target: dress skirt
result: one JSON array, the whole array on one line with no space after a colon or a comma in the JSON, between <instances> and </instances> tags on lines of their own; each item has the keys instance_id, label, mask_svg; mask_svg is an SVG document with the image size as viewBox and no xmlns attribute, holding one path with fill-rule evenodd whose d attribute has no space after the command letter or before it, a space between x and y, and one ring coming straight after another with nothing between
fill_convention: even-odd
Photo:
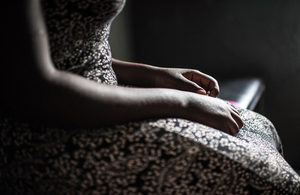
<instances>
[{"instance_id":1,"label":"dress skirt","mask_svg":"<svg viewBox=\"0 0 300 195\"><path fill-rule=\"evenodd\" d=\"M233 136L204 125L183 119L172 118L137 121L106 127L91 129L72 130L42 127L19 122L10 118L2 117L0 121L0 150L2 158L0 158L0 191L4 194L105 194L113 195L124 194L150 195L185 194L189 195L202 194L298 194L300 187L300 178L283 158L281 142L272 123L263 116L248 110L237 108L245 124L238 134Z\"/></svg>"}]
</instances>

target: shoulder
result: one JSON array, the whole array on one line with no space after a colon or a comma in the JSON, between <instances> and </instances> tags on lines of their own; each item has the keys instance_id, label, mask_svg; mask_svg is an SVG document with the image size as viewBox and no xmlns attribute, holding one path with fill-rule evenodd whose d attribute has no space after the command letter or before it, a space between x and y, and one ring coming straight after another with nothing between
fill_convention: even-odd
<instances>
[{"instance_id":1,"label":"shoulder","mask_svg":"<svg viewBox=\"0 0 300 195\"><path fill-rule=\"evenodd\" d=\"M45 32L45 27L40 5L40 0L20 0L16 3L15 1L6 0L0 3L0 23L3 27L1 28L0 35L1 46L4 51L4 55L1 55L0 73L0 77L4 74L7 75L7 73L12 72L16 74L22 75L23 72L33 68L36 56L41 55L42 52L40 48L47 48L46 42L47 38L44 33L39 32Z\"/></svg>"},{"instance_id":2,"label":"shoulder","mask_svg":"<svg viewBox=\"0 0 300 195\"><path fill-rule=\"evenodd\" d=\"M41 1L39 0L18 0L17 2L9 0L3 0L5 1L0 1L0 20L1 24L4 28L0 31L1 34L5 33L8 35L14 34L18 32L22 32L20 30L30 29L29 28L28 24L34 20L34 17L42 17L39 12L41 12L41 5L40 7ZM27 32L26 30L24 33Z\"/></svg>"}]
</instances>

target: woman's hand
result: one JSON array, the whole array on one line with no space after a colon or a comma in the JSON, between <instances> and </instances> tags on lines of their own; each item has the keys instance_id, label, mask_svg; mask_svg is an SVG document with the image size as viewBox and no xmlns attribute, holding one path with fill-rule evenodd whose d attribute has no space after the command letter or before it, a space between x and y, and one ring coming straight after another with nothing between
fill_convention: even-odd
<instances>
[{"instance_id":1,"label":"woman's hand","mask_svg":"<svg viewBox=\"0 0 300 195\"><path fill-rule=\"evenodd\" d=\"M199 71L190 69L168 68L157 68L157 70L153 73L153 84L155 87L162 88L169 88L193 92L204 95L208 95L212 97L216 97L219 93L219 88L218 83L214 78Z\"/></svg>"},{"instance_id":2,"label":"woman's hand","mask_svg":"<svg viewBox=\"0 0 300 195\"><path fill-rule=\"evenodd\" d=\"M219 88L218 83L215 79L210 76L200 72L196 70L189 69L169 68L162 68L154 66L144 64L128 62L113 59L113 68L117 75L119 82L124 84L143 87L160 88L169 88L193 92L200 94L206 95L208 94L212 97L216 97L219 93Z\"/></svg>"},{"instance_id":3,"label":"woman's hand","mask_svg":"<svg viewBox=\"0 0 300 195\"><path fill-rule=\"evenodd\" d=\"M219 99L206 96L198 95L187 94L188 103L186 107L183 112L185 118L195 121L220 130L231 135L237 134L239 130L243 126L243 122L237 110L223 101Z\"/></svg>"}]
</instances>

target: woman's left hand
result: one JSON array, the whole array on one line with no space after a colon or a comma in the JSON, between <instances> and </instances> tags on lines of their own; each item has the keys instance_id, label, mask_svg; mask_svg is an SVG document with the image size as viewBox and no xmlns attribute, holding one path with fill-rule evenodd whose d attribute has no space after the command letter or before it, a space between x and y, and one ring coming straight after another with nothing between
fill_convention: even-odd
<instances>
[{"instance_id":1,"label":"woman's left hand","mask_svg":"<svg viewBox=\"0 0 300 195\"><path fill-rule=\"evenodd\" d=\"M216 97L219 93L219 86L217 81L212 77L197 70L190 69L170 68L158 68L158 69L154 75L153 82L153 83L155 87L176 89L186 91L194 92L199 94L208 95L212 97Z\"/></svg>"}]
</instances>

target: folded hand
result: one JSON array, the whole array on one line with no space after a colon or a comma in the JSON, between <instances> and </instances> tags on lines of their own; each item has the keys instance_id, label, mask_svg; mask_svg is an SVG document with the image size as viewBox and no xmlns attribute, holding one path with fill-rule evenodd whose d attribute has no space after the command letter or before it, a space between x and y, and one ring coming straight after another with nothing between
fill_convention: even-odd
<instances>
[{"instance_id":1,"label":"folded hand","mask_svg":"<svg viewBox=\"0 0 300 195\"><path fill-rule=\"evenodd\" d=\"M216 97L219 93L219 88L218 83L214 78L199 71L191 69L168 68L159 68L156 72L154 76L154 87L169 88L176 89L180 90L193 92L205 95L208 95L212 97Z\"/></svg>"}]
</instances>

